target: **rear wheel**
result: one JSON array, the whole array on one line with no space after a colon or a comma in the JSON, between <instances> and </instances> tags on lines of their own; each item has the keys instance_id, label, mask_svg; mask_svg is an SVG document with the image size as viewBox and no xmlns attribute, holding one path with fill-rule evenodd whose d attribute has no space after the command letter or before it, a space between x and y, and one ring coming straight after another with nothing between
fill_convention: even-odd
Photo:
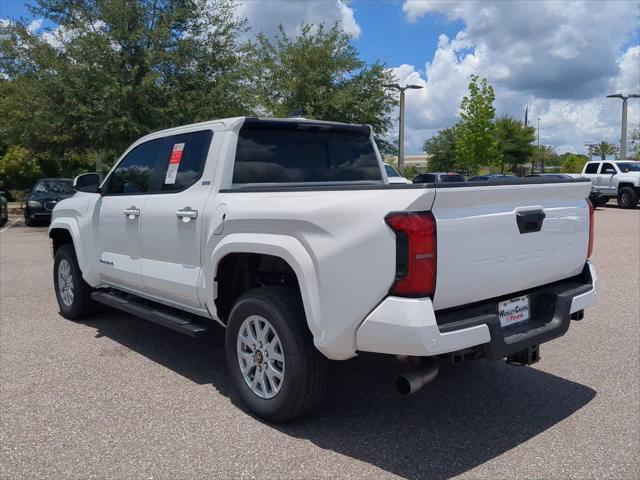
<instances>
[{"instance_id":1,"label":"rear wheel","mask_svg":"<svg viewBox=\"0 0 640 480\"><path fill-rule=\"evenodd\" d=\"M54 266L54 283L55 291L61 315L66 318L73 320L78 319L91 313L95 310L95 303L91 297L92 288L83 280L74 249L71 244L63 244L57 251L55 255Z\"/></svg>"},{"instance_id":2,"label":"rear wheel","mask_svg":"<svg viewBox=\"0 0 640 480\"><path fill-rule=\"evenodd\" d=\"M619 189L618 195L618 205L623 208L631 208L635 207L638 202L638 193L631 187L626 186Z\"/></svg>"},{"instance_id":3,"label":"rear wheel","mask_svg":"<svg viewBox=\"0 0 640 480\"><path fill-rule=\"evenodd\" d=\"M242 400L251 412L263 419L274 422L287 422L306 413L319 402L325 389L327 360L315 347L307 326L303 308L298 294L295 290L284 287L265 287L248 291L236 301L230 315L225 338L227 362L233 382Z\"/></svg>"}]
</instances>

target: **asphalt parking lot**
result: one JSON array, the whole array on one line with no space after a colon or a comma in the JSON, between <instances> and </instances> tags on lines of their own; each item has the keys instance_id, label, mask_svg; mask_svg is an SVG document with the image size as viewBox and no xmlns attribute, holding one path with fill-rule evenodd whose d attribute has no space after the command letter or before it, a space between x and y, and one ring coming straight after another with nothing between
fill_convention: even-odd
<instances>
[{"instance_id":1,"label":"asphalt parking lot","mask_svg":"<svg viewBox=\"0 0 640 480\"><path fill-rule=\"evenodd\" d=\"M580 322L574 322L566 336L541 347L542 361L531 368L479 361L460 367L444 366L438 380L413 397L399 398L392 390L391 381L399 369L394 359L384 356L365 355L335 367L331 393L314 416L288 426L274 426L258 421L241 410L225 367L222 328L209 339L195 340L116 312L106 311L81 324L59 317L52 287L52 263L46 228L28 228L18 221L0 234L0 478L158 478L162 479L229 478L299 479L314 478L584 478L640 479L640 210L621 210L612 205L596 211L595 261L599 278L599 301Z\"/></svg>"}]
</instances>

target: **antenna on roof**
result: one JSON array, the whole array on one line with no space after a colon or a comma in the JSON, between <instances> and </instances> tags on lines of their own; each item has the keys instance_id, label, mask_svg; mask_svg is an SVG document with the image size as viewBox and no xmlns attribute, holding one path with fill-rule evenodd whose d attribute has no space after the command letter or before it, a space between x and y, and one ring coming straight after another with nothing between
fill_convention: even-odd
<instances>
[{"instance_id":1,"label":"antenna on roof","mask_svg":"<svg viewBox=\"0 0 640 480\"><path fill-rule=\"evenodd\" d=\"M299 108L295 110L288 114L288 118L302 118L304 114L304 112L302 108Z\"/></svg>"}]
</instances>

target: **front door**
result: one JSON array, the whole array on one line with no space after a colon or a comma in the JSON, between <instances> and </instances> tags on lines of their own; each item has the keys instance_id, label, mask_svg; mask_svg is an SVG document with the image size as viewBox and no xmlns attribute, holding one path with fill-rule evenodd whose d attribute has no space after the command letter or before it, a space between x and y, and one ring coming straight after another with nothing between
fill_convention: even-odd
<instances>
[{"instance_id":1,"label":"front door","mask_svg":"<svg viewBox=\"0 0 640 480\"><path fill-rule=\"evenodd\" d=\"M207 159L214 134L211 130L203 130L164 137L163 160L159 167L162 173L156 193L150 195L144 209L144 216L141 220L142 259L142 274L145 293L163 302L197 309L201 305L198 296L198 286L201 273L201 242L205 205L211 193L213 169L215 161L214 153L209 163ZM206 166L208 174L203 175Z\"/></svg>"},{"instance_id":2,"label":"front door","mask_svg":"<svg viewBox=\"0 0 640 480\"><path fill-rule=\"evenodd\" d=\"M96 240L98 244L98 270L101 280L113 286L137 292L142 292L141 275L141 266L140 217L146 200L145 196L104 196L98 199L94 213L97 217Z\"/></svg>"},{"instance_id":3,"label":"front door","mask_svg":"<svg viewBox=\"0 0 640 480\"><path fill-rule=\"evenodd\" d=\"M609 162L604 162L601 164L600 171L598 177L598 182L597 187L604 193L615 193L614 183L614 178L617 173L615 166Z\"/></svg>"},{"instance_id":4,"label":"front door","mask_svg":"<svg viewBox=\"0 0 640 480\"><path fill-rule=\"evenodd\" d=\"M136 292L143 292L141 275L142 257L140 227L148 197L158 173L156 165L160 146L157 141L153 140L138 145L126 154L106 180L102 188L102 196L98 199L94 210L96 230L95 245L97 249L99 277L102 281L113 286Z\"/></svg>"}]
</instances>

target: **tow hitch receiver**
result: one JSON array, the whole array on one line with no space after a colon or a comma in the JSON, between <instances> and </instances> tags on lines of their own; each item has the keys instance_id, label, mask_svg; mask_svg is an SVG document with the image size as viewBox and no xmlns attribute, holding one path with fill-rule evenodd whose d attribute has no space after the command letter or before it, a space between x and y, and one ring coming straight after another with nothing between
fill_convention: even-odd
<instances>
[{"instance_id":1,"label":"tow hitch receiver","mask_svg":"<svg viewBox=\"0 0 640 480\"><path fill-rule=\"evenodd\" d=\"M519 366L523 366L530 365L537 363L540 359L539 349L539 345L532 345L527 348L507 357L506 362L508 364Z\"/></svg>"}]
</instances>

